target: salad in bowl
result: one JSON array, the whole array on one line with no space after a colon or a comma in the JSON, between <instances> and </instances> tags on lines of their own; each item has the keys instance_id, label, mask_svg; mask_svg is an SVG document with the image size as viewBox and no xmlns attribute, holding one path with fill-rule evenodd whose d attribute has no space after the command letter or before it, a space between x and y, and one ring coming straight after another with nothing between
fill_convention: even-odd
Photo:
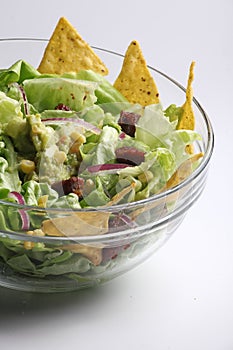
<instances>
[{"instance_id":1,"label":"salad in bowl","mask_svg":"<svg viewBox=\"0 0 233 350\"><path fill-rule=\"evenodd\" d=\"M204 187L209 162L213 147L213 131L208 117L197 101L193 98L192 89L194 61L191 65L186 89L164 74L147 66L138 42L132 41L124 56L106 50L90 47L65 18L61 17L49 41L31 41L32 45L44 44L43 56L38 68L21 58L0 71L0 285L21 290L49 292L74 290L95 285L109 280L133 268L161 246L179 225L188 209L199 197ZM172 103L164 108L155 80L154 74L170 85L185 98L181 106ZM123 60L120 71L113 84L106 76L110 72L101 58L101 54Z\"/></svg>"}]
</instances>

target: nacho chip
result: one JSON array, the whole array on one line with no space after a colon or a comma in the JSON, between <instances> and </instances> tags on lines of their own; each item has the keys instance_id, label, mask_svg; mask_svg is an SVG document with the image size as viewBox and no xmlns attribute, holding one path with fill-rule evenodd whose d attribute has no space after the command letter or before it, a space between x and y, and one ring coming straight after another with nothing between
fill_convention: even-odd
<instances>
[{"instance_id":1,"label":"nacho chip","mask_svg":"<svg viewBox=\"0 0 233 350\"><path fill-rule=\"evenodd\" d=\"M53 33L45 50L44 55L38 69L39 73L44 73L61 74L67 72L77 72L82 69L87 70L89 69L104 76L108 74L108 69L92 49L82 38L73 26L68 22L66 18L61 17Z\"/></svg>"},{"instance_id":2,"label":"nacho chip","mask_svg":"<svg viewBox=\"0 0 233 350\"><path fill-rule=\"evenodd\" d=\"M177 128L179 129L183 129L194 130L195 126L195 119L194 112L192 107L193 93L192 85L194 78L194 70L195 62L192 62L190 66L188 81L186 91L186 100L182 107L182 111Z\"/></svg>"},{"instance_id":3,"label":"nacho chip","mask_svg":"<svg viewBox=\"0 0 233 350\"><path fill-rule=\"evenodd\" d=\"M135 182L132 182L129 186L124 188L119 192L113 196L111 200L105 205L106 207L115 205L120 204L121 200L125 198L125 196L129 195L130 193L130 192L134 191L136 185Z\"/></svg>"},{"instance_id":4,"label":"nacho chip","mask_svg":"<svg viewBox=\"0 0 233 350\"><path fill-rule=\"evenodd\" d=\"M144 106L152 104L155 104L159 102L159 93L156 85L153 78L150 73L138 42L134 40L129 46L126 52L123 64L121 71L114 84L114 87L119 91L127 98L129 102L134 103L138 103Z\"/></svg>"},{"instance_id":5,"label":"nacho chip","mask_svg":"<svg viewBox=\"0 0 233 350\"><path fill-rule=\"evenodd\" d=\"M63 250L67 250L73 253L80 254L81 254L86 257L96 266L97 266L101 263L102 259L102 248L85 245L77 244L69 244L67 245L58 247Z\"/></svg>"},{"instance_id":6,"label":"nacho chip","mask_svg":"<svg viewBox=\"0 0 233 350\"><path fill-rule=\"evenodd\" d=\"M203 153L199 153L192 156L183 162L176 171L167 182L160 192L166 191L167 190L176 186L186 179L190 176L193 170L192 165L201 158L203 157Z\"/></svg>"},{"instance_id":7,"label":"nacho chip","mask_svg":"<svg viewBox=\"0 0 233 350\"><path fill-rule=\"evenodd\" d=\"M108 232L108 222L110 213L106 212L77 212L65 217L58 217L50 219L44 220L41 228L43 232L47 235L52 236L87 236L99 235L104 234Z\"/></svg>"},{"instance_id":8,"label":"nacho chip","mask_svg":"<svg viewBox=\"0 0 233 350\"><path fill-rule=\"evenodd\" d=\"M188 159L183 162L174 173L166 183L159 191L158 193L164 192L178 185L185 180L190 176L193 170L193 164L203 157L203 153L201 152L192 156ZM182 195L182 191L186 192L188 190L183 188L182 190L170 194L166 197L163 197L151 203L137 209L130 214L131 219L134 220L141 214L150 210L157 207L160 208L159 214L163 215L165 206L177 200L180 195Z\"/></svg>"}]
</instances>

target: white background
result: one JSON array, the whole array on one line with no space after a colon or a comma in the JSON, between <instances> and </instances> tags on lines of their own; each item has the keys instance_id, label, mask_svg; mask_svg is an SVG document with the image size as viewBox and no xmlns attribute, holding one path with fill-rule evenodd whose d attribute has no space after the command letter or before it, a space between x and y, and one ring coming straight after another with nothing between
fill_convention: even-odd
<instances>
[{"instance_id":1,"label":"white background","mask_svg":"<svg viewBox=\"0 0 233 350\"><path fill-rule=\"evenodd\" d=\"M137 39L141 45L148 64L153 65L185 84L189 65L192 60L196 61L194 92L197 98L205 108L213 123L216 142L206 189L199 200L190 211L176 233L157 253L139 267L112 282L98 288L79 292L55 295L37 295L0 288L0 349L52 349L93 349L198 350L233 350L233 243L232 232L233 134L233 0L214 1L210 0L172 0L114 1L100 0L90 1L69 0L43 1L8 1L1 2L0 37L38 37L49 38L59 18L65 15L90 44L115 50L123 53L132 39Z\"/></svg>"}]
</instances>

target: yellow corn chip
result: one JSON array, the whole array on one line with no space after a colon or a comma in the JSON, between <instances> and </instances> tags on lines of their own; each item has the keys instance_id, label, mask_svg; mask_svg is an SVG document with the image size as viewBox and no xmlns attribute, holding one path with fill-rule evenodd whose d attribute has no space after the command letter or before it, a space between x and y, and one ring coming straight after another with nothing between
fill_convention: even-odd
<instances>
[{"instance_id":1,"label":"yellow corn chip","mask_svg":"<svg viewBox=\"0 0 233 350\"><path fill-rule=\"evenodd\" d=\"M174 173L171 177L166 183L159 191L158 193L161 193L166 191L176 186L188 178L191 174L193 170L193 164L203 157L203 153L201 151L200 153L193 155L188 159L183 162ZM178 192L172 193L168 195L168 196L157 200L151 204L145 205L145 206L138 209L137 209L130 214L131 219L134 220L141 214L153 208L160 207L161 207L161 214L163 214L163 205L165 205L173 202L176 201L179 196L182 195L182 191L186 191L188 190L183 188Z\"/></svg>"},{"instance_id":2,"label":"yellow corn chip","mask_svg":"<svg viewBox=\"0 0 233 350\"><path fill-rule=\"evenodd\" d=\"M183 129L194 130L195 126L195 117L194 112L192 106L193 94L192 83L194 79L194 70L195 62L192 62L190 66L188 81L186 91L186 100L182 107L182 113L178 124L177 129ZM194 149L192 145L187 145L186 148L186 152L190 154L194 154Z\"/></svg>"},{"instance_id":3,"label":"yellow corn chip","mask_svg":"<svg viewBox=\"0 0 233 350\"><path fill-rule=\"evenodd\" d=\"M58 247L63 250L67 250L72 252L81 254L85 256L96 266L97 266L101 263L102 259L102 248L94 247L86 245L76 244L69 244L67 245Z\"/></svg>"},{"instance_id":4,"label":"yellow corn chip","mask_svg":"<svg viewBox=\"0 0 233 350\"><path fill-rule=\"evenodd\" d=\"M182 107L182 114L178 124L178 129L183 129L194 130L195 126L195 119L194 112L192 107L193 93L192 85L194 78L194 70L195 62L192 62L190 66L189 74L186 92L186 100Z\"/></svg>"},{"instance_id":5,"label":"yellow corn chip","mask_svg":"<svg viewBox=\"0 0 233 350\"><path fill-rule=\"evenodd\" d=\"M129 186L122 189L119 193L115 194L112 198L106 205L106 207L114 205L119 204L122 199L126 196L132 191L135 189L136 184L133 181Z\"/></svg>"},{"instance_id":6,"label":"yellow corn chip","mask_svg":"<svg viewBox=\"0 0 233 350\"><path fill-rule=\"evenodd\" d=\"M109 213L105 212L77 212L65 217L58 217L50 219L44 220L41 228L43 232L47 235L52 236L81 236L86 235L84 236L99 235L104 234L108 232L108 227Z\"/></svg>"},{"instance_id":7,"label":"yellow corn chip","mask_svg":"<svg viewBox=\"0 0 233 350\"><path fill-rule=\"evenodd\" d=\"M191 176L192 170L193 172L192 165L192 164L199 160L199 159L203 157L203 153L199 153L192 156L188 159L182 163L176 171L167 182L160 192L162 192L176 186L186 179L187 179L190 174Z\"/></svg>"},{"instance_id":8,"label":"yellow corn chip","mask_svg":"<svg viewBox=\"0 0 233 350\"><path fill-rule=\"evenodd\" d=\"M129 102L134 103L138 103L144 106L157 103L159 102L159 93L156 85L153 78L150 73L138 42L134 40L129 46L126 52L123 64L121 71L114 84L114 87L119 91L127 98Z\"/></svg>"},{"instance_id":9,"label":"yellow corn chip","mask_svg":"<svg viewBox=\"0 0 233 350\"><path fill-rule=\"evenodd\" d=\"M45 50L44 55L38 69L40 73L46 73L61 74L67 72L77 72L83 69L87 70L88 69L92 70L97 73L104 75L108 74L108 69L88 44L83 40L74 27L70 24L66 18L61 17L53 33Z\"/></svg>"}]
</instances>

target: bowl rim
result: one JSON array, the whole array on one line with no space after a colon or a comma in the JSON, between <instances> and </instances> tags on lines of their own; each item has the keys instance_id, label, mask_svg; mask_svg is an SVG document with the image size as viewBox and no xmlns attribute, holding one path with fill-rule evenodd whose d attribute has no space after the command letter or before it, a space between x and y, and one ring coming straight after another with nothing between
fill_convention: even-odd
<instances>
[{"instance_id":1,"label":"bowl rim","mask_svg":"<svg viewBox=\"0 0 233 350\"><path fill-rule=\"evenodd\" d=\"M120 204L104 207L91 207L79 209L61 208L41 208L37 206L23 205L15 203L10 203L11 207L16 207L20 209L41 211L52 212L67 212L65 213L74 212L112 212L121 211L125 209L129 210L129 209L146 205L148 205L158 200L166 199L166 197L174 194L190 184L194 180L205 170L211 158L213 152L214 146L214 131L209 117L202 106L199 102L194 95L193 102L199 111L203 119L207 132L207 140L206 149L203 157L199 165L192 173L189 177L177 185L163 192L153 195L148 198L125 204ZM22 37L9 37L7 38L0 38L0 42L43 42L45 43L49 41L49 39L42 38ZM184 92L186 91L183 85L165 73L154 67L150 65L146 65L150 70L155 72L165 78L171 82ZM102 51L106 53L112 54L124 58L124 54L117 52L113 50L102 48L98 46L90 45L95 50ZM0 200L0 204L9 205L9 202ZM84 239L87 236L83 236Z\"/></svg>"}]
</instances>

